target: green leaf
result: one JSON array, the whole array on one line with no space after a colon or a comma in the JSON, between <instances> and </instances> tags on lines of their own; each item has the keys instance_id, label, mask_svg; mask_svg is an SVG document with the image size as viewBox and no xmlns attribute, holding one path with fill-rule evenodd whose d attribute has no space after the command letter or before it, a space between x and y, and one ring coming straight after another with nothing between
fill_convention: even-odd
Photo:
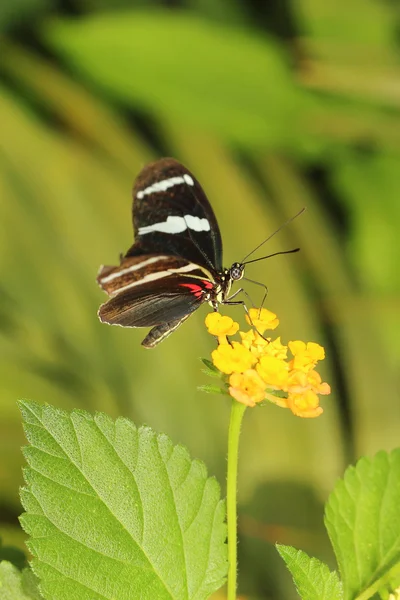
<instances>
[{"instance_id":1,"label":"green leaf","mask_svg":"<svg viewBox=\"0 0 400 600\"><path fill-rule=\"evenodd\" d=\"M222 378L221 373L217 374L213 371L206 369L202 369L201 371L208 376L211 377L215 378L220 379Z\"/></svg>"},{"instance_id":2,"label":"green leaf","mask_svg":"<svg viewBox=\"0 0 400 600\"><path fill-rule=\"evenodd\" d=\"M315 558L311 558L304 552L291 547L277 544L276 546L279 553L285 562L292 576L298 592L303 600L339 600L343 597L342 586L337 573L330 571L327 565Z\"/></svg>"},{"instance_id":3,"label":"green leaf","mask_svg":"<svg viewBox=\"0 0 400 600\"><path fill-rule=\"evenodd\" d=\"M210 371L209 369L201 369L201 372L208 376L209 377L214 377L214 379L222 379L222 375L220 371L219 375L213 371Z\"/></svg>"},{"instance_id":4,"label":"green leaf","mask_svg":"<svg viewBox=\"0 0 400 600\"><path fill-rule=\"evenodd\" d=\"M325 521L337 558L343 583L345 599L360 597L366 599L385 586L399 570L400 562L400 449L390 453L380 452L373 459L363 458L355 466L347 469L343 479L339 481L330 497L326 507Z\"/></svg>"},{"instance_id":5,"label":"green leaf","mask_svg":"<svg viewBox=\"0 0 400 600\"><path fill-rule=\"evenodd\" d=\"M206 369L202 369L203 372L209 376L212 377L220 379L223 375L215 366L211 361L205 358L200 359L206 367Z\"/></svg>"},{"instance_id":6,"label":"green leaf","mask_svg":"<svg viewBox=\"0 0 400 600\"><path fill-rule=\"evenodd\" d=\"M200 461L191 461L185 448L173 445L166 435L156 435L148 426L137 429L131 421L121 418L114 422L104 414L91 415L83 411L65 412L52 407L24 401L20 403L26 434L30 444L24 451L29 465L25 472L26 486L21 495L26 512L21 518L22 527L31 535L29 547L35 558L32 564L35 572L41 578L41 589L45 597L54 600L119 599L205 599L223 584L227 569L224 520L225 510L217 480L207 477L205 466Z\"/></svg>"},{"instance_id":7,"label":"green leaf","mask_svg":"<svg viewBox=\"0 0 400 600\"><path fill-rule=\"evenodd\" d=\"M0 594L1 600L40 600L41 596L37 587L38 583L36 578L30 569L25 569L21 572L13 565L5 560L0 563Z\"/></svg>"},{"instance_id":8,"label":"green leaf","mask_svg":"<svg viewBox=\"0 0 400 600\"><path fill-rule=\"evenodd\" d=\"M291 142L295 133L305 97L293 80L286 55L272 39L241 29L208 22L189 13L154 10L150 12L138 11L93 16L85 19L53 22L45 29L45 36L52 46L89 79L120 101L156 112L161 118L190 123L199 128L205 128L234 141L252 145Z\"/></svg>"},{"instance_id":9,"label":"green leaf","mask_svg":"<svg viewBox=\"0 0 400 600\"><path fill-rule=\"evenodd\" d=\"M205 393L218 394L227 395L227 391L222 388L218 386L205 384L206 385L201 385L197 387L198 391L205 392Z\"/></svg>"},{"instance_id":10,"label":"green leaf","mask_svg":"<svg viewBox=\"0 0 400 600\"><path fill-rule=\"evenodd\" d=\"M207 369L212 371L220 376L221 374L221 373L213 363L213 362L208 359L204 358L202 358L200 359L207 368Z\"/></svg>"}]
</instances>

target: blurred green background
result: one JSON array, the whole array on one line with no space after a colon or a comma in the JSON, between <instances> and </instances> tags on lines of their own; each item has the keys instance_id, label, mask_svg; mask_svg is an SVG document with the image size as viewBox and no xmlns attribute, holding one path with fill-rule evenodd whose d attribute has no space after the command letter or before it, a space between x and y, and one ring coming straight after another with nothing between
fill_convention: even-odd
<instances>
[{"instance_id":1,"label":"blurred green background","mask_svg":"<svg viewBox=\"0 0 400 600\"><path fill-rule=\"evenodd\" d=\"M362 455L399 446L400 255L400 15L397 2L388 0L90 0L3 0L0 4L0 271L0 487L1 533L5 543L23 544L18 524L23 439L16 399L30 398L70 409L77 407L131 417L137 424L146 423L186 445L193 456L203 459L224 488L226 442L229 404L224 398L196 392L196 386L206 383L198 357L208 356L214 344L205 331L203 308L157 349L148 352L139 345L145 331L101 326L95 312L105 298L94 281L100 264L115 264L132 242L130 189L141 166L155 158L170 154L185 163L198 177L213 204L223 234L225 266L239 259L304 205L309 210L268 243L265 253L301 246L301 253L251 265L246 275L269 285L268 307L280 316L282 338L312 340L326 345L327 357L322 372L334 393L322 399L325 414L317 420L301 420L274 406L248 411L243 428L240 469L240 590L247 598L297 598L271 543L293 544L324 560L332 561L322 522L322 503L347 464ZM242 311L233 309L228 313L243 322ZM257 304L259 290L247 288Z\"/></svg>"}]
</instances>

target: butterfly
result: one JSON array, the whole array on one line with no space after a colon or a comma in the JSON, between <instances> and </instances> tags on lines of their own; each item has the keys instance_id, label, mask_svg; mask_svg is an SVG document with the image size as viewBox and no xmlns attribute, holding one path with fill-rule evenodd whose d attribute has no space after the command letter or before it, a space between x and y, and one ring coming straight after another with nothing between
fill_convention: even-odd
<instances>
[{"instance_id":1,"label":"butterfly","mask_svg":"<svg viewBox=\"0 0 400 600\"><path fill-rule=\"evenodd\" d=\"M121 259L119 266L102 266L97 277L98 284L110 297L108 301L101 305L98 314L100 322L127 327L152 327L141 344L147 348L153 348L173 332L202 304L207 303L216 311L220 304L244 304L244 300L235 300L242 288L230 295L232 283L244 277L245 262L236 262L228 269L222 267L222 242L219 227L211 206L200 184L189 170L174 158L163 158L144 167L136 179L133 190L133 225L135 242Z\"/></svg>"}]
</instances>

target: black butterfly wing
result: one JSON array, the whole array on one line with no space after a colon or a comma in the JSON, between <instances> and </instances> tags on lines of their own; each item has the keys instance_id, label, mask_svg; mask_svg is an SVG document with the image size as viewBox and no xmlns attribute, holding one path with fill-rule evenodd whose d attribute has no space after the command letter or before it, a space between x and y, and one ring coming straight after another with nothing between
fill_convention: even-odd
<instances>
[{"instance_id":1,"label":"black butterfly wing","mask_svg":"<svg viewBox=\"0 0 400 600\"><path fill-rule=\"evenodd\" d=\"M218 224L210 204L199 183L189 170L173 158L164 158L145 166L137 178L133 191L133 221L135 241L126 256L161 253L180 257L216 272L222 271L222 243Z\"/></svg>"}]
</instances>

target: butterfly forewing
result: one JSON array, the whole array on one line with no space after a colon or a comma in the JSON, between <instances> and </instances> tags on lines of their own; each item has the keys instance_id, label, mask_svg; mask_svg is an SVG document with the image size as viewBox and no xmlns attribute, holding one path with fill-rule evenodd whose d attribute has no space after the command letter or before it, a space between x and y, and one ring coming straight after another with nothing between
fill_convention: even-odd
<instances>
[{"instance_id":1,"label":"butterfly forewing","mask_svg":"<svg viewBox=\"0 0 400 600\"><path fill-rule=\"evenodd\" d=\"M145 167L138 176L133 189L133 220L135 243L128 252L127 256L157 252L179 256L218 272L222 269L222 243L219 228L214 213L202 188L191 172L176 160L171 158L164 158Z\"/></svg>"},{"instance_id":2,"label":"butterfly forewing","mask_svg":"<svg viewBox=\"0 0 400 600\"><path fill-rule=\"evenodd\" d=\"M179 257L159 254L150 254L127 257L123 258L120 265L115 267L107 266L103 266L98 273L97 280L101 288L110 296L114 296L130 288L144 285L154 281L167 278L174 274L190 275L195 278L203 278L210 279L213 275L206 269Z\"/></svg>"}]
</instances>

